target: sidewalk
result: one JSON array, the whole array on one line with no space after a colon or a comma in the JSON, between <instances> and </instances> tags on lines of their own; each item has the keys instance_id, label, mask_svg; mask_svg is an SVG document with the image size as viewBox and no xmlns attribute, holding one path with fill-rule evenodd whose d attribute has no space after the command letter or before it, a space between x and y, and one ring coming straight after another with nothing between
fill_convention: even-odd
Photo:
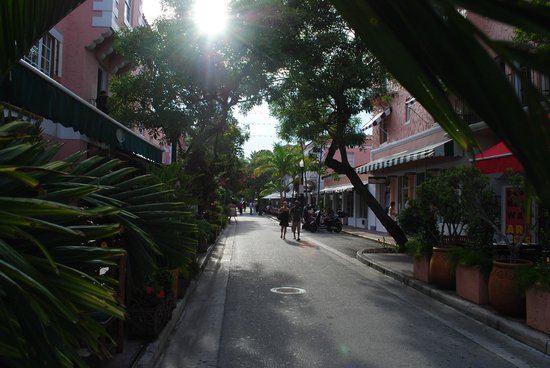
<instances>
[{"instance_id":1,"label":"sidewalk","mask_svg":"<svg viewBox=\"0 0 550 368\"><path fill-rule=\"evenodd\" d=\"M524 320L505 317L499 314L489 306L480 306L460 298L452 291L439 290L433 285L414 279L412 269L412 257L405 254L377 252L384 245L395 245L394 240L386 234L369 231L362 229L345 226L342 231L349 234L371 240L377 243L357 253L356 258L370 267L451 307L486 325L491 327L545 354L550 355L550 336L527 326Z\"/></svg>"},{"instance_id":2,"label":"sidewalk","mask_svg":"<svg viewBox=\"0 0 550 368\"><path fill-rule=\"evenodd\" d=\"M185 294L184 298L177 301L177 305L172 313L172 317L159 335L154 340L148 339L130 338L126 337L124 344L124 349L122 353L117 353L109 360L102 365L102 368L150 368L154 367L165 347L171 334L178 322L195 290L200 273L204 270L211 255L217 246L225 242L227 236L226 229L218 238L215 243L210 245L206 253L197 253L197 261L199 268L199 274L196 278L192 280Z\"/></svg>"}]
</instances>

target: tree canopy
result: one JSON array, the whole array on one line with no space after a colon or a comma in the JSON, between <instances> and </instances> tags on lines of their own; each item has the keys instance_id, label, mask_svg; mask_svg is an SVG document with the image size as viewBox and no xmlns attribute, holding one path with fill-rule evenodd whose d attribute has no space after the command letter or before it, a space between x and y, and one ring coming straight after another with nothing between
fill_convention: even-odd
<instances>
[{"instance_id":1,"label":"tree canopy","mask_svg":"<svg viewBox=\"0 0 550 368\"><path fill-rule=\"evenodd\" d=\"M362 40L346 23L329 1L317 0L307 1L282 3L275 1L281 8L281 13L286 19L284 23L292 26L280 29L281 33L288 32L285 46L280 53L281 64L278 74L279 78L271 85L269 97L271 112L280 120L280 134L288 140L319 141L319 137L323 137L329 146L325 164L337 173L347 176L380 221L401 246L405 244L406 238L397 223L390 218L379 203L363 184L358 175L348 161L347 147L364 144L365 135L357 115L363 111L372 112L373 100L387 93L386 85L389 75L381 64L369 51ZM340 159L334 159L338 151Z\"/></svg>"}]
</instances>

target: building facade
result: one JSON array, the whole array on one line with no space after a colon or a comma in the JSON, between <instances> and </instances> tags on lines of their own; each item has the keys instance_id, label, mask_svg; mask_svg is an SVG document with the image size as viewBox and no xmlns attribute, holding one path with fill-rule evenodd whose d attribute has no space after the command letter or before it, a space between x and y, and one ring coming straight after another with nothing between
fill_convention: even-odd
<instances>
[{"instance_id":1,"label":"building facade","mask_svg":"<svg viewBox=\"0 0 550 368\"><path fill-rule=\"evenodd\" d=\"M340 210L346 213L346 217L344 217L344 224L352 226L367 228L369 223L369 218L368 209L355 190L346 175L335 175L330 170L322 178L323 184L319 194L320 207L336 211ZM368 134L364 142L361 146L348 147L346 150L348 161L352 167L362 166L369 162L373 145L373 137ZM360 173L359 175L364 184L368 184L368 173ZM341 159L340 152L336 152L334 157L337 161ZM327 152L325 150L323 158L326 157Z\"/></svg>"},{"instance_id":2,"label":"building facade","mask_svg":"<svg viewBox=\"0 0 550 368\"><path fill-rule=\"evenodd\" d=\"M86 150L93 154L117 155L132 159L139 158L160 163L169 163L171 152L170 147L151 137L144 130L127 128L107 115L106 103L109 93L109 82L115 74L128 71L129 65L121 56L114 51L115 33L121 29L144 25L145 21L142 11L142 0L87 0L63 19L37 42L13 73L17 79L10 88L10 95L2 96L2 100L43 117L42 126L46 138L53 142L64 144L57 157L63 157L78 150ZM39 90L40 95L34 95L33 99L49 100L48 107L42 108L36 106L36 102L24 96L25 92L16 90L25 83L25 89ZM66 105L54 113L50 112L62 103ZM78 110L80 114L70 114L71 110Z\"/></svg>"},{"instance_id":3,"label":"building facade","mask_svg":"<svg viewBox=\"0 0 550 368\"><path fill-rule=\"evenodd\" d=\"M392 83L390 87L392 98L388 104L380 105L372 120L364 127L368 131L372 131L373 144L368 163L356 167L356 171L369 177L369 188L383 207L388 208L391 202L395 202L397 213L408 205L408 201L416 198L416 188L429 176L453 166L472 164L472 157L461 149L446 133L426 110L415 99L410 93L397 83ZM497 145L501 142L480 118L466 108L460 100L449 96L456 111L469 125L483 152ZM510 40L514 36L512 27L492 21L473 13L462 13L492 39ZM503 233L506 233L506 210L508 181L503 171L507 168L505 164L501 170L487 172L501 204L502 211L501 220ZM548 77L529 70L523 70L535 85L544 95L548 96ZM502 69L520 98L523 94L520 77L513 73L508 65L501 64ZM368 222L364 227L371 230L385 232L384 228L369 210ZM509 169L517 169L517 164ZM495 57L496 64L501 62Z\"/></svg>"}]
</instances>

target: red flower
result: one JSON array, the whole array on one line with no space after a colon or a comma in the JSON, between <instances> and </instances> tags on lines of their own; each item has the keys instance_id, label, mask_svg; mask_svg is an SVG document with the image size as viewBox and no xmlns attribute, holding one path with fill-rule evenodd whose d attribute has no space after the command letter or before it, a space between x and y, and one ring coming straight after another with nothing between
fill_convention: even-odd
<instances>
[{"instance_id":1,"label":"red flower","mask_svg":"<svg viewBox=\"0 0 550 368\"><path fill-rule=\"evenodd\" d=\"M149 286L148 285L145 289L147 295L149 295L153 294L153 288Z\"/></svg>"},{"instance_id":2,"label":"red flower","mask_svg":"<svg viewBox=\"0 0 550 368\"><path fill-rule=\"evenodd\" d=\"M156 295L157 299L164 299L166 295L164 290L160 290Z\"/></svg>"}]
</instances>

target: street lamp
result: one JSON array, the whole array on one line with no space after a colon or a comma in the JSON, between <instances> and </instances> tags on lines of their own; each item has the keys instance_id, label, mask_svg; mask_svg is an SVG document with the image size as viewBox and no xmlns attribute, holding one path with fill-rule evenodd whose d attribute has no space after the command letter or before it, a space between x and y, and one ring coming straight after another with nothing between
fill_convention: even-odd
<instances>
[{"instance_id":1,"label":"street lamp","mask_svg":"<svg viewBox=\"0 0 550 368\"><path fill-rule=\"evenodd\" d=\"M300 193L300 197L301 213L303 217L304 207L304 168L305 164L303 159L301 159L299 163L301 174L299 191Z\"/></svg>"}]
</instances>

